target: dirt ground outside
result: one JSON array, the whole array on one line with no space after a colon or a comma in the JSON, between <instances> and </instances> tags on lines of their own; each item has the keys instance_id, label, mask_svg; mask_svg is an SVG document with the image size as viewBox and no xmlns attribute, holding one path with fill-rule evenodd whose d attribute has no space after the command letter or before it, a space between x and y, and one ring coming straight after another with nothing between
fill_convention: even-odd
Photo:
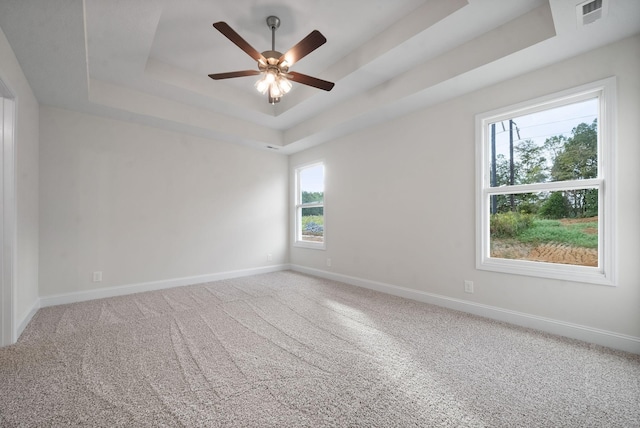
<instances>
[{"instance_id":1,"label":"dirt ground outside","mask_svg":"<svg viewBox=\"0 0 640 428\"><path fill-rule=\"evenodd\" d=\"M525 260L576 265L597 267L598 263L598 253L597 249L575 247L559 244L553 244L529 245L516 242L509 242L501 240L497 240L492 244L491 257L500 258Z\"/></svg>"},{"instance_id":2,"label":"dirt ground outside","mask_svg":"<svg viewBox=\"0 0 640 428\"><path fill-rule=\"evenodd\" d=\"M598 249L575 247L563 244L548 243L536 245L530 244L524 244L515 240L509 239L493 239L491 243L491 257L500 258L525 260L575 265L598 267ZM593 222L594 217L585 219L565 219L559 220L565 225L578 223ZM593 234L597 234L597 228L588 228L583 230L586 233Z\"/></svg>"}]
</instances>

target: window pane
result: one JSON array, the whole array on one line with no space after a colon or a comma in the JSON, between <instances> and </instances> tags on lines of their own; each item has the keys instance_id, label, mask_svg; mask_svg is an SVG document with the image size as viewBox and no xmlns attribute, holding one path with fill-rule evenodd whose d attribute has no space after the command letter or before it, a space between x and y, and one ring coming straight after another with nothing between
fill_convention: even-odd
<instances>
[{"instance_id":1,"label":"window pane","mask_svg":"<svg viewBox=\"0 0 640 428\"><path fill-rule=\"evenodd\" d=\"M301 202L302 204L313 203L322 203L324 195L324 165L316 165L300 170L300 180Z\"/></svg>"},{"instance_id":2,"label":"window pane","mask_svg":"<svg viewBox=\"0 0 640 428\"><path fill-rule=\"evenodd\" d=\"M313 207L311 208L301 208L301 240L309 242L323 242L324 236L324 207Z\"/></svg>"},{"instance_id":3,"label":"window pane","mask_svg":"<svg viewBox=\"0 0 640 428\"><path fill-rule=\"evenodd\" d=\"M490 256L494 258L513 259L598 267L598 189L581 189L579 190L500 195L490 195L492 205L495 198L499 207L509 205L512 200L520 210L512 211L499 208L497 213L490 215Z\"/></svg>"},{"instance_id":4,"label":"window pane","mask_svg":"<svg viewBox=\"0 0 640 428\"><path fill-rule=\"evenodd\" d=\"M598 176L597 142L598 106L598 98L593 98L588 100L517 117L489 124L489 140L491 145L490 168L490 186L495 187L594 178Z\"/></svg>"}]
</instances>

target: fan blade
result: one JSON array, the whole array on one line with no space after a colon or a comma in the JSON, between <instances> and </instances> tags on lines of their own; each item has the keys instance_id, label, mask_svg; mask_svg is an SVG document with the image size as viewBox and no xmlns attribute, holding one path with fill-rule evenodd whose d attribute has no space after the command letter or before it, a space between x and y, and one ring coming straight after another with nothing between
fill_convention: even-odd
<instances>
[{"instance_id":1,"label":"fan blade","mask_svg":"<svg viewBox=\"0 0 640 428\"><path fill-rule=\"evenodd\" d=\"M245 70L243 71L228 72L224 73L210 74L208 76L213 79L216 80L232 78L249 76L258 75L262 73L257 70Z\"/></svg>"},{"instance_id":2,"label":"fan blade","mask_svg":"<svg viewBox=\"0 0 640 428\"><path fill-rule=\"evenodd\" d=\"M286 60L289 66L290 66L318 48L326 42L326 38L318 31L314 30L302 40L279 58L278 62L281 63Z\"/></svg>"},{"instance_id":3,"label":"fan blade","mask_svg":"<svg viewBox=\"0 0 640 428\"><path fill-rule=\"evenodd\" d=\"M303 74L295 72L288 72L287 77L296 82L310 86L327 91L330 91L334 87L334 83Z\"/></svg>"},{"instance_id":4,"label":"fan blade","mask_svg":"<svg viewBox=\"0 0 640 428\"><path fill-rule=\"evenodd\" d=\"M213 24L214 27L236 45L250 56L257 61L264 60L263 55L255 49L247 42L226 23L221 21Z\"/></svg>"}]
</instances>

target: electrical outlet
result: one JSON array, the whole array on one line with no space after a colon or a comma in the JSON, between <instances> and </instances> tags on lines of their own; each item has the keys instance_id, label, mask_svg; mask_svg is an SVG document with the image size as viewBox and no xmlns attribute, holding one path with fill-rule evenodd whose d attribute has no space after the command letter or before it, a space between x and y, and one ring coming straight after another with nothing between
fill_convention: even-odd
<instances>
[{"instance_id":1,"label":"electrical outlet","mask_svg":"<svg viewBox=\"0 0 640 428\"><path fill-rule=\"evenodd\" d=\"M267 256L267 261L272 261L273 258L271 253L268 253Z\"/></svg>"},{"instance_id":2,"label":"electrical outlet","mask_svg":"<svg viewBox=\"0 0 640 428\"><path fill-rule=\"evenodd\" d=\"M102 280L102 272L100 271L96 271L94 272L93 273L93 282L101 282Z\"/></svg>"},{"instance_id":3,"label":"electrical outlet","mask_svg":"<svg viewBox=\"0 0 640 428\"><path fill-rule=\"evenodd\" d=\"M326 265L327 267L331 267L332 265L331 259L329 258L327 258L326 261Z\"/></svg>"},{"instance_id":4,"label":"electrical outlet","mask_svg":"<svg viewBox=\"0 0 640 428\"><path fill-rule=\"evenodd\" d=\"M474 285L473 281L467 280L465 280L464 283L464 291L467 293L474 293Z\"/></svg>"}]
</instances>

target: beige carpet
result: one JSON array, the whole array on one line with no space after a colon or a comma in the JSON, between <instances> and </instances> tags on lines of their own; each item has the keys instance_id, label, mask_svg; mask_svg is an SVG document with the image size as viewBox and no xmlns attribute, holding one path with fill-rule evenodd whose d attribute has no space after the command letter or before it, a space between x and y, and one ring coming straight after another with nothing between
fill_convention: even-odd
<instances>
[{"instance_id":1,"label":"beige carpet","mask_svg":"<svg viewBox=\"0 0 640 428\"><path fill-rule=\"evenodd\" d=\"M193 286L41 309L16 345L0 349L0 427L89 426L294 427L640 427L640 357L543 334L428 305L292 272L280 272Z\"/></svg>"}]
</instances>

